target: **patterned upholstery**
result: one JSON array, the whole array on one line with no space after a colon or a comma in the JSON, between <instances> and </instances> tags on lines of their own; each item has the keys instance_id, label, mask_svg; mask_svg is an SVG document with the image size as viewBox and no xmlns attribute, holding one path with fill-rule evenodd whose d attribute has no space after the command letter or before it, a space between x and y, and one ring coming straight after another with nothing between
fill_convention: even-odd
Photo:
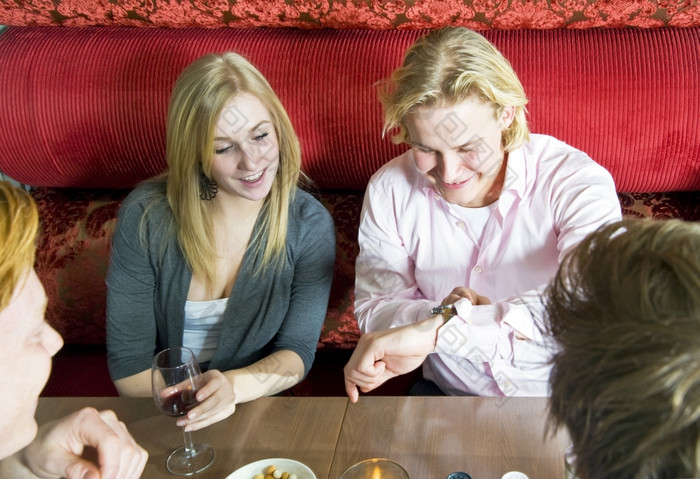
<instances>
[{"instance_id":1,"label":"patterned upholstery","mask_svg":"<svg viewBox=\"0 0 700 479\"><path fill-rule=\"evenodd\" d=\"M254 0L250 1L232 0L207 1L203 0L176 1L168 0L72 0L32 1L0 0L0 24L14 25L109 26L153 27L230 27L241 28L264 27L331 28L336 29L362 28L381 29L420 29L451 25L465 26L474 29L539 29L570 28L577 29L634 27L639 28L700 26L700 5L692 0L479 0L462 0L447 2L443 0L423 0L407 1L385 0L370 1L360 0Z\"/></svg>"},{"instance_id":2,"label":"patterned upholstery","mask_svg":"<svg viewBox=\"0 0 700 479\"><path fill-rule=\"evenodd\" d=\"M77 190L38 188L32 192L39 206L42 224L37 251L36 268L39 276L45 286L49 300L47 319L63 336L67 344L104 344L105 290L104 280L109 258L109 243L115 226L117 210L127 190ZM337 250L334 281L326 320L318 346L319 350L349 349L354 347L359 337L359 330L353 315L354 262L358 252L357 231L363 194L358 192L322 192L319 199L332 214L336 224ZM700 192L677 192L671 193L618 194L624 214L631 217L650 217L659 219L678 218L700 222Z\"/></svg>"}]
</instances>

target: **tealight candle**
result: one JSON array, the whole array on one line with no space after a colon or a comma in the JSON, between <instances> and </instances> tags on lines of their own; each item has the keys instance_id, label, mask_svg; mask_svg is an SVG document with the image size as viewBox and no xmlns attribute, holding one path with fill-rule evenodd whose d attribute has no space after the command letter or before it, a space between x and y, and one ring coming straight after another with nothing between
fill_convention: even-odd
<instances>
[{"instance_id":1,"label":"tealight candle","mask_svg":"<svg viewBox=\"0 0 700 479\"><path fill-rule=\"evenodd\" d=\"M400 465L392 460L380 458L375 458L362 461L352 466L342 473L339 479L410 479L406 470Z\"/></svg>"}]
</instances>

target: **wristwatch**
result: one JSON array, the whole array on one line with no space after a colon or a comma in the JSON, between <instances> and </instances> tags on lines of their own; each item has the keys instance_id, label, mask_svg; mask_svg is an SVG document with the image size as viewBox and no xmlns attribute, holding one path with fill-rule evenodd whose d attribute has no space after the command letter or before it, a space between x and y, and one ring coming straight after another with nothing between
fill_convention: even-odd
<instances>
[{"instance_id":1,"label":"wristwatch","mask_svg":"<svg viewBox=\"0 0 700 479\"><path fill-rule=\"evenodd\" d=\"M431 315L436 315L441 314L443 317L443 324L445 323L454 316L458 315L456 309L453 305L442 305L434 307L430 310Z\"/></svg>"}]
</instances>

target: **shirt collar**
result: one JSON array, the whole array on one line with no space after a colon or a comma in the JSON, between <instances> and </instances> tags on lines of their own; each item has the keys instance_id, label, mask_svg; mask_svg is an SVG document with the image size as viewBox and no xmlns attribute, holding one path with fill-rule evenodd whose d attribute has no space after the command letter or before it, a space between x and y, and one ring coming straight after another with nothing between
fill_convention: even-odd
<instances>
[{"instance_id":1,"label":"shirt collar","mask_svg":"<svg viewBox=\"0 0 700 479\"><path fill-rule=\"evenodd\" d=\"M525 196L527 184L527 167L526 160L521 147L509 152L508 162L503 190L503 193L507 192L511 192L521 198Z\"/></svg>"}]
</instances>

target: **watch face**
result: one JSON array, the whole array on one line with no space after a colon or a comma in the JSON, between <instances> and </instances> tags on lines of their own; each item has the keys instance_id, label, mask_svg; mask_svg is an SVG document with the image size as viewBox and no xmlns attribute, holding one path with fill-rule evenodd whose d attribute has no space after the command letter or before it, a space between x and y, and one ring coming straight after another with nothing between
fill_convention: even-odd
<instances>
[{"instance_id":1,"label":"watch face","mask_svg":"<svg viewBox=\"0 0 700 479\"><path fill-rule=\"evenodd\" d=\"M430 311L431 315L435 315L442 314L445 322L457 314L456 308L452 305L443 306L433 307Z\"/></svg>"},{"instance_id":2,"label":"watch face","mask_svg":"<svg viewBox=\"0 0 700 479\"><path fill-rule=\"evenodd\" d=\"M450 474L449 474L446 479L472 479L472 477L468 474L464 472L454 472Z\"/></svg>"}]
</instances>

